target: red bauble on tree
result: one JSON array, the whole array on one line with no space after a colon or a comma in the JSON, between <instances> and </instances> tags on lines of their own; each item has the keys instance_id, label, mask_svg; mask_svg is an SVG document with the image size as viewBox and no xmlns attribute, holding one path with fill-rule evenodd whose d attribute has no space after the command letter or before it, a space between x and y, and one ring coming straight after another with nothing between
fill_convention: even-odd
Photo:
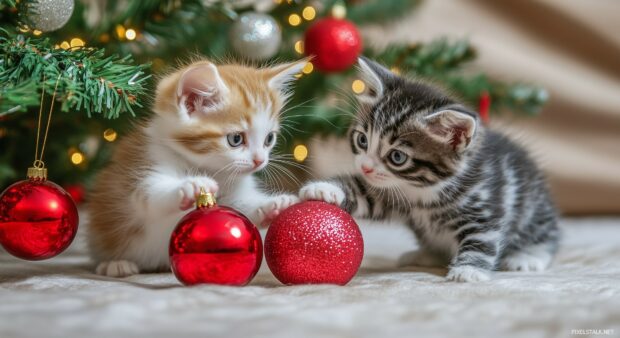
<instances>
[{"instance_id":1,"label":"red bauble on tree","mask_svg":"<svg viewBox=\"0 0 620 338\"><path fill-rule=\"evenodd\" d=\"M56 256L62 252L70 245L76 234L79 220L76 206L70 195L59 186L46 180L46 168L31 168L28 172L29 179L15 183L7 188L0 196L0 244L11 254L17 257L28 260L40 260Z\"/></svg>"},{"instance_id":2,"label":"red bauble on tree","mask_svg":"<svg viewBox=\"0 0 620 338\"><path fill-rule=\"evenodd\" d=\"M490 114L491 98L489 92L485 91L483 91L480 96L479 101L479 114L481 119L483 123L488 124L490 120L490 117L489 112Z\"/></svg>"},{"instance_id":3,"label":"red bauble on tree","mask_svg":"<svg viewBox=\"0 0 620 338\"><path fill-rule=\"evenodd\" d=\"M276 278L284 284L317 284L324 283L344 285L352 279L360 267L363 256L364 245L361 233L356 223L350 215L336 206L320 201L307 201L292 206L282 212L270 226L265 239L265 255L268 266Z\"/></svg>"},{"instance_id":4,"label":"red bauble on tree","mask_svg":"<svg viewBox=\"0 0 620 338\"><path fill-rule=\"evenodd\" d=\"M356 26L347 20L334 18L326 18L319 20L309 27L305 34L304 43L305 54L313 56L312 63L318 69L324 72L334 72L341 71L346 69L355 63L362 49L362 40Z\"/></svg>"},{"instance_id":5,"label":"red bauble on tree","mask_svg":"<svg viewBox=\"0 0 620 338\"><path fill-rule=\"evenodd\" d=\"M185 285L192 285L205 283L213 284L241 286L250 282L260 267L262 260L262 243L260 235L257 229L245 216L230 208L216 205L213 196L203 192L198 196L196 209L186 215L180 220L171 237L169 251L172 270L178 279Z\"/></svg>"},{"instance_id":6,"label":"red bauble on tree","mask_svg":"<svg viewBox=\"0 0 620 338\"><path fill-rule=\"evenodd\" d=\"M84 186L83 186L79 184L75 184L71 185L68 185L64 186L65 191L68 193L77 204L84 202L85 195L85 191Z\"/></svg>"}]
</instances>

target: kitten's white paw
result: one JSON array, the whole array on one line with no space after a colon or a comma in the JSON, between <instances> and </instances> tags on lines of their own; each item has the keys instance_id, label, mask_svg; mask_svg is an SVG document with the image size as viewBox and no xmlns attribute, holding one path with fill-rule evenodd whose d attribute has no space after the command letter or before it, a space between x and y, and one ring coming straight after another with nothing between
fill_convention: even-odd
<instances>
[{"instance_id":1,"label":"kitten's white paw","mask_svg":"<svg viewBox=\"0 0 620 338\"><path fill-rule=\"evenodd\" d=\"M482 269L471 266L455 266L450 269L446 277L447 281L462 282L479 282L486 281L490 280L490 272Z\"/></svg>"},{"instance_id":2,"label":"kitten's white paw","mask_svg":"<svg viewBox=\"0 0 620 338\"><path fill-rule=\"evenodd\" d=\"M281 211L296 203L300 201L298 197L294 195L290 194L282 194L273 197L266 203L257 210L259 222L260 225L267 225L280 214Z\"/></svg>"},{"instance_id":3,"label":"kitten's white paw","mask_svg":"<svg viewBox=\"0 0 620 338\"><path fill-rule=\"evenodd\" d=\"M192 207L196 199L200 192L200 188L204 188L206 192L215 193L220 189L216 181L208 177L192 176L185 179L181 185L179 191L180 199L179 208L182 210L186 210Z\"/></svg>"},{"instance_id":4,"label":"kitten's white paw","mask_svg":"<svg viewBox=\"0 0 620 338\"><path fill-rule=\"evenodd\" d=\"M314 182L316 183L311 183L305 186L300 190L299 194L300 200L321 200L339 206L341 205L345 198L345 194L343 190L335 184L326 182Z\"/></svg>"},{"instance_id":5,"label":"kitten's white paw","mask_svg":"<svg viewBox=\"0 0 620 338\"><path fill-rule=\"evenodd\" d=\"M509 256L503 259L502 266L503 270L513 271L536 272L545 270L550 263L551 259L551 255L547 253L539 255L535 255L525 252L520 252Z\"/></svg>"},{"instance_id":6,"label":"kitten's white paw","mask_svg":"<svg viewBox=\"0 0 620 338\"><path fill-rule=\"evenodd\" d=\"M102 262L97 266L96 271L97 274L112 277L124 277L133 275L139 273L139 267L134 263L129 261L123 260L116 261L108 261Z\"/></svg>"},{"instance_id":7,"label":"kitten's white paw","mask_svg":"<svg viewBox=\"0 0 620 338\"><path fill-rule=\"evenodd\" d=\"M406 252L400 256L397 263L399 267L411 266L426 267L445 267L448 262L445 258L439 255L428 250L422 249L418 249L420 250Z\"/></svg>"}]
</instances>

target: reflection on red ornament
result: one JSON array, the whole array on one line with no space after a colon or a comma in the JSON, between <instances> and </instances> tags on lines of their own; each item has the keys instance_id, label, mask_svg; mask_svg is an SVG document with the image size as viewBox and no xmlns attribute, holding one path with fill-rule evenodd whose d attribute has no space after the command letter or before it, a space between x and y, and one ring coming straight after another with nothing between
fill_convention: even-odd
<instances>
[{"instance_id":1,"label":"reflection on red ornament","mask_svg":"<svg viewBox=\"0 0 620 338\"><path fill-rule=\"evenodd\" d=\"M319 20L309 27L305 34L304 43L304 49L306 54L315 57L311 61L316 68L324 72L336 72L344 70L348 68L355 63L362 49L362 40L356 26L347 20L334 18L325 18Z\"/></svg>"},{"instance_id":2,"label":"reflection on red ornament","mask_svg":"<svg viewBox=\"0 0 620 338\"><path fill-rule=\"evenodd\" d=\"M173 232L171 237L169 251L171 266L176 277L185 285L192 285L204 283L226 285L242 286L250 282L260 268L263 253L261 237L256 227L244 216L233 209L214 205L203 205L199 204L197 208L182 218Z\"/></svg>"},{"instance_id":3,"label":"reflection on red ornament","mask_svg":"<svg viewBox=\"0 0 620 338\"><path fill-rule=\"evenodd\" d=\"M8 187L0 196L0 244L11 254L17 257L28 260L40 260L49 258L57 255L64 251L71 243L76 235L79 219L77 209L70 195L59 186L49 181L31 179L18 182Z\"/></svg>"}]
</instances>

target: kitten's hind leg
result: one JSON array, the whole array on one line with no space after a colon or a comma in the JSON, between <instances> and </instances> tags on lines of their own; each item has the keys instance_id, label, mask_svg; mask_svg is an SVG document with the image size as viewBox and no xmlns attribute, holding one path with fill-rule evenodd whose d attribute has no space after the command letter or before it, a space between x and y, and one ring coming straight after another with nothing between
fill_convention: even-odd
<instances>
[{"instance_id":1,"label":"kitten's hind leg","mask_svg":"<svg viewBox=\"0 0 620 338\"><path fill-rule=\"evenodd\" d=\"M96 274L112 277L125 277L140 273L139 272L139 268L135 263L125 260L118 260L114 261L106 261L99 263L96 269Z\"/></svg>"},{"instance_id":2,"label":"kitten's hind leg","mask_svg":"<svg viewBox=\"0 0 620 338\"><path fill-rule=\"evenodd\" d=\"M544 271L549 265L553 256L553 246L548 243L544 243L540 244L532 245L510 253L506 255L501 259L500 264L501 269L509 271L522 271L526 272L531 271Z\"/></svg>"}]
</instances>

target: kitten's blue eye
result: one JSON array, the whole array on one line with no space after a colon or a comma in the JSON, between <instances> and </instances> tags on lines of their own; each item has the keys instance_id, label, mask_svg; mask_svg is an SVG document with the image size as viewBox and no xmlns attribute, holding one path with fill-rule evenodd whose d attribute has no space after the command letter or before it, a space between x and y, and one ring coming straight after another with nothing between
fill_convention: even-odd
<instances>
[{"instance_id":1,"label":"kitten's blue eye","mask_svg":"<svg viewBox=\"0 0 620 338\"><path fill-rule=\"evenodd\" d=\"M271 132L266 136L264 144L267 148L268 147L274 144L276 137L275 132Z\"/></svg>"},{"instance_id":2,"label":"kitten's blue eye","mask_svg":"<svg viewBox=\"0 0 620 338\"><path fill-rule=\"evenodd\" d=\"M361 133L358 133L357 139L357 143L360 148L364 150L367 150L368 146L368 140L365 134Z\"/></svg>"},{"instance_id":3,"label":"kitten's blue eye","mask_svg":"<svg viewBox=\"0 0 620 338\"><path fill-rule=\"evenodd\" d=\"M407 161L408 157L405 153L399 150L393 150L389 155L389 159L394 165L398 166L403 164Z\"/></svg>"},{"instance_id":4,"label":"kitten's blue eye","mask_svg":"<svg viewBox=\"0 0 620 338\"><path fill-rule=\"evenodd\" d=\"M232 133L227 135L227 140L228 142L231 147L237 147L241 146L244 142L244 137L242 133Z\"/></svg>"}]
</instances>

